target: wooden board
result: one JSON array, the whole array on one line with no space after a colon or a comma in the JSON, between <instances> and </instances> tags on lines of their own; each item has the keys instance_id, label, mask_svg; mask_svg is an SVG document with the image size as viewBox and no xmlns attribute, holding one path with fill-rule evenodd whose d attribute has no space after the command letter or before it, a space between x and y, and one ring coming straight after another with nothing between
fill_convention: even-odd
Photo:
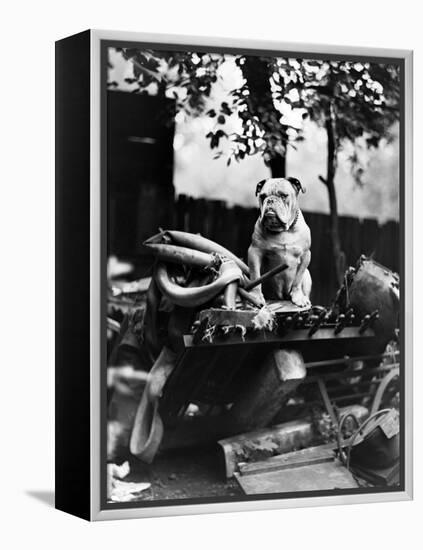
<instances>
[{"instance_id":1,"label":"wooden board","mask_svg":"<svg viewBox=\"0 0 423 550\"><path fill-rule=\"evenodd\" d=\"M278 471L327 462L332 462L334 459L334 452L335 444L331 443L315 447L310 447L300 450L286 453L271 457L265 460L246 464L239 466L240 474L244 476L247 475L255 475L259 473L264 473L272 471Z\"/></svg>"},{"instance_id":2,"label":"wooden board","mask_svg":"<svg viewBox=\"0 0 423 550\"><path fill-rule=\"evenodd\" d=\"M299 467L261 473L253 475L245 475L235 474L236 480L245 494L250 495L267 494L288 493L302 491L317 491L356 488L359 486L350 472L337 460L320 463Z\"/></svg>"},{"instance_id":3,"label":"wooden board","mask_svg":"<svg viewBox=\"0 0 423 550\"><path fill-rule=\"evenodd\" d=\"M335 334L333 328L321 328L310 337L310 329L289 329L281 336L270 331L260 330L249 332L245 335L238 333L231 334L227 337L218 335L210 341L201 341L196 344L193 335L189 334L184 335L183 338L185 348L200 347L204 348L220 346L224 347L231 346L235 344L243 345L284 344L293 344L298 345L302 343L319 342L332 342L354 340L354 346L359 342L363 342L368 339L371 343L375 341L373 329L366 329L361 335L359 332L359 327L346 327L341 333Z\"/></svg>"}]
</instances>

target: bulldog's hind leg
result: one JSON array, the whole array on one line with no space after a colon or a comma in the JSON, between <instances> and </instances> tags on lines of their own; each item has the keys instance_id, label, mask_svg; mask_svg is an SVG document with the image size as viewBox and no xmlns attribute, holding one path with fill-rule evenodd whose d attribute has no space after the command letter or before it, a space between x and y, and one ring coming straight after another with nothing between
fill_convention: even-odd
<instances>
[{"instance_id":1,"label":"bulldog's hind leg","mask_svg":"<svg viewBox=\"0 0 423 550\"><path fill-rule=\"evenodd\" d=\"M301 287L303 293L309 300L310 298L312 287L312 282L311 275L308 269L306 269L303 275Z\"/></svg>"},{"instance_id":2,"label":"bulldog's hind leg","mask_svg":"<svg viewBox=\"0 0 423 550\"><path fill-rule=\"evenodd\" d=\"M307 251L303 256L293 284L291 290L290 297L292 302L299 307L306 307L311 305L310 301L311 285L311 276L307 267L310 261L310 251Z\"/></svg>"}]
</instances>

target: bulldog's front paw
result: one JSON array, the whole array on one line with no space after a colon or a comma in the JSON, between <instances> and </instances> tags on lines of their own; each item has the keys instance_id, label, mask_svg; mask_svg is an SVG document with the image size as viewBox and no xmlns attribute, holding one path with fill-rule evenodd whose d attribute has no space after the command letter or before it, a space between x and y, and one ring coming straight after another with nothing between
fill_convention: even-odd
<instances>
[{"instance_id":1,"label":"bulldog's front paw","mask_svg":"<svg viewBox=\"0 0 423 550\"><path fill-rule=\"evenodd\" d=\"M311 305L311 303L308 297L303 293L301 289L294 289L291 293L291 299L292 303L300 307L307 307Z\"/></svg>"}]
</instances>

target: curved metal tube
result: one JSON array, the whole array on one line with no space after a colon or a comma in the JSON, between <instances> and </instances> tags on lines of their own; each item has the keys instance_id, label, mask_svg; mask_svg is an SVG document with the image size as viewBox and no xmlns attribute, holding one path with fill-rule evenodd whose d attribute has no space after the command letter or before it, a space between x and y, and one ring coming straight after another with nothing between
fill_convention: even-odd
<instances>
[{"instance_id":1,"label":"curved metal tube","mask_svg":"<svg viewBox=\"0 0 423 550\"><path fill-rule=\"evenodd\" d=\"M394 368L389 372L385 376L381 381L377 389L372 405L370 413L372 415L378 411L381 404L384 393L386 389L390 383L395 377L399 376L399 368Z\"/></svg>"},{"instance_id":2,"label":"curved metal tube","mask_svg":"<svg viewBox=\"0 0 423 550\"><path fill-rule=\"evenodd\" d=\"M200 235L182 231L172 230L165 230L146 240L143 244L147 246L154 244L168 243L171 242L179 246L211 254L215 253L234 261L245 275L249 276L249 268L245 263L229 250L213 241Z\"/></svg>"},{"instance_id":3,"label":"curved metal tube","mask_svg":"<svg viewBox=\"0 0 423 550\"><path fill-rule=\"evenodd\" d=\"M215 263L215 259L212 254L210 254L197 250L169 244L153 243L146 243L143 245L160 261L175 263L181 265L187 265L195 267L203 268L211 266Z\"/></svg>"},{"instance_id":4,"label":"curved metal tube","mask_svg":"<svg viewBox=\"0 0 423 550\"><path fill-rule=\"evenodd\" d=\"M217 279L207 285L199 287L182 287L172 281L169 276L165 264L159 263L156 268L154 276L157 284L161 292L173 303L185 307L197 307L209 301L222 291L228 284L238 280L242 277L241 271L234 261L230 260L223 263L221 267Z\"/></svg>"}]
</instances>

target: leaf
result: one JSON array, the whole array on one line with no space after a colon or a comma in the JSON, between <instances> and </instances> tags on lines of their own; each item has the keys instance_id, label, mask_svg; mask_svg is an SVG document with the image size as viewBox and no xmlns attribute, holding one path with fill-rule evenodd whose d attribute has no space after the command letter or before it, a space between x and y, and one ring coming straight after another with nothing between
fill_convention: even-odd
<instances>
[{"instance_id":1,"label":"leaf","mask_svg":"<svg viewBox=\"0 0 423 550\"><path fill-rule=\"evenodd\" d=\"M229 117L232 113L227 102L222 102L221 105L221 109L222 113L228 115Z\"/></svg>"}]
</instances>

